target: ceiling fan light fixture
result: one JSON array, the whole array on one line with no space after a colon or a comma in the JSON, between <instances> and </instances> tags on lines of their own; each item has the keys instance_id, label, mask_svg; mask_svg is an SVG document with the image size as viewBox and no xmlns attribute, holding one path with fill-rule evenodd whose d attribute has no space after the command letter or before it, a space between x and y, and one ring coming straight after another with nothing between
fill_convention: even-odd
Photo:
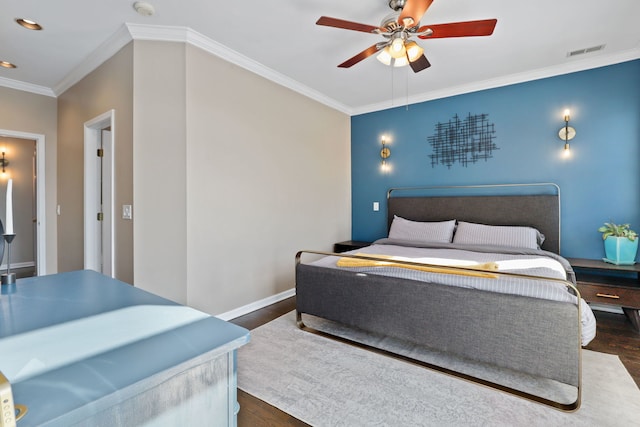
<instances>
[{"instance_id":1,"label":"ceiling fan light fixture","mask_svg":"<svg viewBox=\"0 0 640 427\"><path fill-rule=\"evenodd\" d=\"M409 64L409 62L406 57L406 55L404 56L399 58L395 58L393 64L394 67L401 67L405 66Z\"/></svg>"},{"instance_id":2,"label":"ceiling fan light fixture","mask_svg":"<svg viewBox=\"0 0 640 427\"><path fill-rule=\"evenodd\" d=\"M376 58L382 63L388 66L391 65L392 56L389 52L389 48L388 46L383 49L379 53Z\"/></svg>"},{"instance_id":3,"label":"ceiling fan light fixture","mask_svg":"<svg viewBox=\"0 0 640 427\"><path fill-rule=\"evenodd\" d=\"M390 55L395 59L403 58L406 57L406 50L403 45L400 50L396 50L392 48L390 49L389 50Z\"/></svg>"},{"instance_id":4,"label":"ceiling fan light fixture","mask_svg":"<svg viewBox=\"0 0 640 427\"><path fill-rule=\"evenodd\" d=\"M383 18L379 26L364 24L347 20L321 16L315 24L319 25L379 35L383 37L384 41L378 42L338 65L339 68L349 68L371 56L375 55L379 61L389 66L400 67L410 64L413 71L417 73L431 66L421 47L409 40L413 37L424 39L429 38L450 38L487 36L492 35L498 19L489 19L459 22L452 22L429 26L420 26L420 21L434 0L387 0L390 8L395 12Z\"/></svg>"},{"instance_id":5,"label":"ceiling fan light fixture","mask_svg":"<svg viewBox=\"0 0 640 427\"><path fill-rule=\"evenodd\" d=\"M420 58L423 54L424 53L424 49L419 46L416 42L412 41L411 41L405 44L405 46L406 52L409 62L413 62Z\"/></svg>"},{"instance_id":6,"label":"ceiling fan light fixture","mask_svg":"<svg viewBox=\"0 0 640 427\"><path fill-rule=\"evenodd\" d=\"M401 36L396 36L398 37L394 37L390 45L386 48L389 49L389 53L393 58L397 59L406 56L405 42L405 38Z\"/></svg>"},{"instance_id":7,"label":"ceiling fan light fixture","mask_svg":"<svg viewBox=\"0 0 640 427\"><path fill-rule=\"evenodd\" d=\"M402 67L408 65L409 61L407 60L406 53L401 56L396 57L391 48L388 46L381 50L380 52L376 57L380 62L388 66L398 67ZM403 49L404 52L404 46Z\"/></svg>"}]
</instances>

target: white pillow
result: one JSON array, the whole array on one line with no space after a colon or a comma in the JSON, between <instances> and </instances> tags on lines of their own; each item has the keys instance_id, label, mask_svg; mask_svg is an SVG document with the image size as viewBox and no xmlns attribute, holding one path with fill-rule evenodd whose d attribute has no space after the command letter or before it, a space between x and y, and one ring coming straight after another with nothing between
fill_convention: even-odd
<instances>
[{"instance_id":1,"label":"white pillow","mask_svg":"<svg viewBox=\"0 0 640 427\"><path fill-rule=\"evenodd\" d=\"M389 238L416 241L427 243L450 243L454 232L456 221L454 220L435 222L420 222L408 220L395 215L389 232Z\"/></svg>"},{"instance_id":2,"label":"white pillow","mask_svg":"<svg viewBox=\"0 0 640 427\"><path fill-rule=\"evenodd\" d=\"M459 222L452 243L501 246L534 249L539 249L545 237L535 228L523 226L494 226L465 222Z\"/></svg>"}]
</instances>

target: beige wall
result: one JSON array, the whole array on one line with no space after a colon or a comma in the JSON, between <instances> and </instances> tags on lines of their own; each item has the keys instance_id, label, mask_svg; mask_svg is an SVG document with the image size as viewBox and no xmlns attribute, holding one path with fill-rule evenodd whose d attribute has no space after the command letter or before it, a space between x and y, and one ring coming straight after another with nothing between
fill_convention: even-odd
<instances>
[{"instance_id":1,"label":"beige wall","mask_svg":"<svg viewBox=\"0 0 640 427\"><path fill-rule=\"evenodd\" d=\"M227 312L293 288L294 256L299 249L331 250L333 242L350 237L350 117L184 43L134 41L62 95L57 100L0 88L0 93L34 100L17 115L3 104L12 117L3 124L7 115L0 114L0 127L47 134L47 183L47 210L54 219L56 202L62 207L57 226L59 239L47 239L48 246L53 243L57 271L83 269L83 123L114 108L116 120L116 164L115 203L118 214L122 204L133 204L133 222L116 218L116 277L160 295L214 314ZM56 235L54 223L46 233Z\"/></svg>"},{"instance_id":2,"label":"beige wall","mask_svg":"<svg viewBox=\"0 0 640 427\"><path fill-rule=\"evenodd\" d=\"M106 62L58 97L58 202L61 208L61 214L58 218L58 235L59 271L70 271L84 268L84 220L83 216L84 142L84 123L111 110L115 110L115 154L114 201L116 214L114 218L115 238L115 269L117 278L129 283L133 283L133 224L131 220L123 220L120 214L122 204L132 204L133 196L132 171L132 140L133 44L130 43Z\"/></svg>"},{"instance_id":3,"label":"beige wall","mask_svg":"<svg viewBox=\"0 0 640 427\"><path fill-rule=\"evenodd\" d=\"M3 87L0 87L0 129L21 133L44 135L45 158L37 161L44 161L45 169L45 176L40 179L44 180L46 193L45 197L46 235L42 236L44 241L46 253L45 267L48 274L58 272L57 232L56 219L57 187L56 183L57 179L57 107L55 98Z\"/></svg>"},{"instance_id":4,"label":"beige wall","mask_svg":"<svg viewBox=\"0 0 640 427\"><path fill-rule=\"evenodd\" d=\"M180 44L135 41L135 109L134 189L137 218L135 225L135 285L213 314L219 314L293 288L294 254L304 248L328 250L334 241L350 237L350 121L349 117L196 48Z\"/></svg>"},{"instance_id":5,"label":"beige wall","mask_svg":"<svg viewBox=\"0 0 640 427\"><path fill-rule=\"evenodd\" d=\"M180 303L186 303L186 280L187 276L186 261L186 171L185 154L186 150L185 63L185 45L181 43L135 41L134 66L134 142L133 160L134 184L134 214L137 219L134 224L135 259L135 285Z\"/></svg>"}]
</instances>

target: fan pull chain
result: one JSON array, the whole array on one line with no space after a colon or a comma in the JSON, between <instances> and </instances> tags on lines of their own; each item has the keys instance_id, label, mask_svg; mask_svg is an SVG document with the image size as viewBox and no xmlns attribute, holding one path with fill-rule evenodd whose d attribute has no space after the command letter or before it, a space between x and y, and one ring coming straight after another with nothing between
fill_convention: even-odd
<instances>
[{"instance_id":1,"label":"fan pull chain","mask_svg":"<svg viewBox=\"0 0 640 427\"><path fill-rule=\"evenodd\" d=\"M406 86L406 111L410 110L409 109L409 70L408 72L409 67L403 67L405 68Z\"/></svg>"},{"instance_id":2,"label":"fan pull chain","mask_svg":"<svg viewBox=\"0 0 640 427\"><path fill-rule=\"evenodd\" d=\"M396 68L392 66L390 67L391 85L391 107L395 106L394 105L394 68Z\"/></svg>"}]
</instances>

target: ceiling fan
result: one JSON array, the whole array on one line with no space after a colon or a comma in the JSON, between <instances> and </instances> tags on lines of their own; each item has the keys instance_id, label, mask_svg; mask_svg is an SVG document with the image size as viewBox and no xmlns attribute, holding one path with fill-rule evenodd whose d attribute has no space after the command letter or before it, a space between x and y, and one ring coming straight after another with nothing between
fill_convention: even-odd
<instances>
[{"instance_id":1,"label":"ceiling fan","mask_svg":"<svg viewBox=\"0 0 640 427\"><path fill-rule=\"evenodd\" d=\"M326 26L381 35L385 40L375 44L342 63L337 67L348 68L381 51L377 58L387 65L399 66L410 65L414 72L419 72L431 66L425 55L423 49L414 41L409 39L416 37L422 39L480 36L487 36L492 34L498 19L479 20L420 26L420 21L434 0L389 0L388 6L395 11L384 18L379 27L323 16L315 24Z\"/></svg>"}]
</instances>

